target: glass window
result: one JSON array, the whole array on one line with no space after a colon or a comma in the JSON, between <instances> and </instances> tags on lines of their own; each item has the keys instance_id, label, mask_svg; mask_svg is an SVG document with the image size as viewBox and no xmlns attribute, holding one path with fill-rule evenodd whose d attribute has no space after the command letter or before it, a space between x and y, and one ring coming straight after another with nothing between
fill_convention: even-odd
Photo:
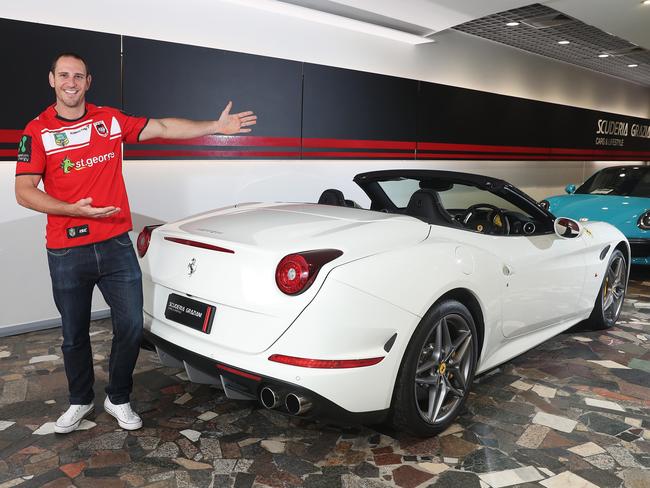
<instances>
[{"instance_id":1,"label":"glass window","mask_svg":"<svg viewBox=\"0 0 650 488\"><path fill-rule=\"evenodd\" d=\"M381 181L378 183L390 200L399 208L406 208L412 194L420 188L418 180L406 178L400 178L402 179Z\"/></svg>"},{"instance_id":2,"label":"glass window","mask_svg":"<svg viewBox=\"0 0 650 488\"><path fill-rule=\"evenodd\" d=\"M449 226L470 231L501 235L528 235L548 232L548 222L517 205L518 197L508 188L500 188L494 192L470 184L456 183L443 177L423 180L405 177L377 182L388 198L396 207L393 211L400 213L408 213L408 203L414 193L422 188L435 193L441 210L433 212L439 216L428 221L433 224Z\"/></svg>"},{"instance_id":3,"label":"glass window","mask_svg":"<svg viewBox=\"0 0 650 488\"><path fill-rule=\"evenodd\" d=\"M575 193L580 194L650 197L650 167L638 167L633 166L624 168L618 167L607 168L600 171L591 176L586 182L577 189Z\"/></svg>"}]
</instances>

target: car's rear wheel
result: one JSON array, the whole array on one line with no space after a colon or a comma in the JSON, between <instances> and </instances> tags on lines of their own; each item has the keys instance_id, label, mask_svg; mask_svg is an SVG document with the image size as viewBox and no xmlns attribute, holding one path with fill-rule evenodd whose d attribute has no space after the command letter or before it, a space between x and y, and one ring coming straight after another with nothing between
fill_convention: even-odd
<instances>
[{"instance_id":1,"label":"car's rear wheel","mask_svg":"<svg viewBox=\"0 0 650 488\"><path fill-rule=\"evenodd\" d=\"M594 330L602 330L612 327L616 322L619 316L623 303L627 285L627 263L622 252L617 249L612 253L597 297L590 317L585 321L585 325Z\"/></svg>"},{"instance_id":2,"label":"car's rear wheel","mask_svg":"<svg viewBox=\"0 0 650 488\"><path fill-rule=\"evenodd\" d=\"M419 324L410 341L401 364L396 383L393 401L393 424L398 428L420 436L435 435L445 430L459 413L469 393L477 362L478 350L476 329L473 318L467 307L455 300L445 300L433 306Z\"/></svg>"}]
</instances>

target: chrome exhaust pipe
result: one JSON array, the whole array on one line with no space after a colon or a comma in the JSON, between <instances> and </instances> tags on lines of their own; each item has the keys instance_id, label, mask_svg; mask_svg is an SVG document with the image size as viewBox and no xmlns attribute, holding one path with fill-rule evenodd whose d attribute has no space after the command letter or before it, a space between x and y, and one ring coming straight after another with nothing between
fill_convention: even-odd
<instances>
[{"instance_id":1,"label":"chrome exhaust pipe","mask_svg":"<svg viewBox=\"0 0 650 488\"><path fill-rule=\"evenodd\" d=\"M285 398L285 406L288 412L292 415L301 415L307 412L311 409L312 405L311 401L309 399L294 393L289 393Z\"/></svg>"},{"instance_id":2,"label":"chrome exhaust pipe","mask_svg":"<svg viewBox=\"0 0 650 488\"><path fill-rule=\"evenodd\" d=\"M276 393L276 392L266 385L260 392L260 400L263 406L268 409L273 409L279 406L281 402L280 403L280 398Z\"/></svg>"}]
</instances>

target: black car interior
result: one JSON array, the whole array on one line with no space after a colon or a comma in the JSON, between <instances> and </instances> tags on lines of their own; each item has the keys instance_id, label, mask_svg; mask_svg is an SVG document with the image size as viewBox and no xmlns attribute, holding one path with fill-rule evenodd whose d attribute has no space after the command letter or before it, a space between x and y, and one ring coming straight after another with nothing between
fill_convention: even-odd
<instances>
[{"instance_id":1,"label":"black car interior","mask_svg":"<svg viewBox=\"0 0 650 488\"><path fill-rule=\"evenodd\" d=\"M453 189L455 183L467 186L473 186L490 192L499 191L498 195L502 198L510 199L504 192L504 186L488 182L484 186L480 183L433 178L424 178L419 181L419 189L412 193L405 207L398 207L381 188L377 182L368 182L364 188L371 198L370 210L406 215L417 218L429 224L455 228L491 235L529 235L552 231L552 220L541 217L537 219L522 211L502 208L493 204L480 202L465 208L447 208L443 205L440 194ZM362 208L354 202L346 199L341 190L329 188L323 191L318 201L319 204L347 207ZM532 205L538 207L533 200Z\"/></svg>"},{"instance_id":2,"label":"black car interior","mask_svg":"<svg viewBox=\"0 0 650 488\"><path fill-rule=\"evenodd\" d=\"M414 192L409 201L404 214L412 216L431 224L458 227L463 226L451 216L443 207L437 192L431 189L425 188Z\"/></svg>"}]
</instances>

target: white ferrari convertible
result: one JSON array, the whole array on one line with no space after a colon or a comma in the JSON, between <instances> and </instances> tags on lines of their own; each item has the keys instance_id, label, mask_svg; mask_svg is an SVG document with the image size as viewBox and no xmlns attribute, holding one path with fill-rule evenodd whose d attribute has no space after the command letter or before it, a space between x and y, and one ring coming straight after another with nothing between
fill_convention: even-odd
<instances>
[{"instance_id":1,"label":"white ferrari convertible","mask_svg":"<svg viewBox=\"0 0 650 488\"><path fill-rule=\"evenodd\" d=\"M333 189L324 190L318 203L259 203L235 205L157 227L145 227L136 242L143 270L145 338L166 366L184 367L191 382L220 384L229 398L257 400L265 407L293 415L366 423L386 420L416 435L433 435L447 428L461 409L468 396L475 375L496 366L584 320L593 328L612 327L620 314L628 279L630 252L626 237L610 224L557 218L509 183L489 177L434 170L389 170L358 174L354 179L372 202L366 210Z\"/></svg>"}]
</instances>

